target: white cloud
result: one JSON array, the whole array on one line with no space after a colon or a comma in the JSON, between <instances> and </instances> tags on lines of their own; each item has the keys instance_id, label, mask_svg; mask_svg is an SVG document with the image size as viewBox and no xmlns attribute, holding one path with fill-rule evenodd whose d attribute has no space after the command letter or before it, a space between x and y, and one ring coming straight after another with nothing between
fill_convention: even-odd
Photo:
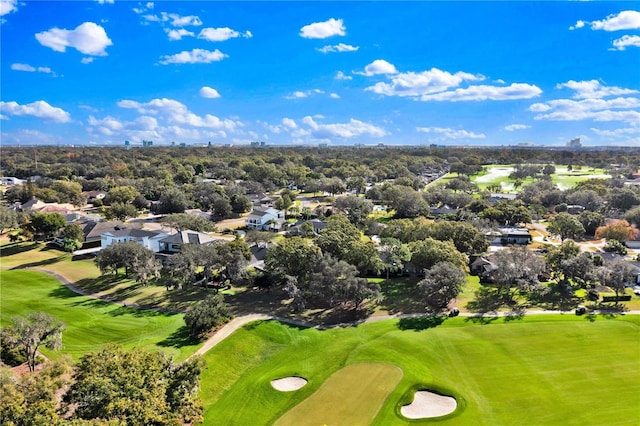
<instances>
[{"instance_id":1,"label":"white cloud","mask_svg":"<svg viewBox=\"0 0 640 426\"><path fill-rule=\"evenodd\" d=\"M0 16L3 16L10 13L17 11L18 7L18 1L16 0L3 0L1 1L0 2Z\"/></svg>"},{"instance_id":2,"label":"white cloud","mask_svg":"<svg viewBox=\"0 0 640 426\"><path fill-rule=\"evenodd\" d=\"M194 15L182 16L178 14L173 13L161 12L160 15L147 14L142 16L143 19L149 22L163 22L167 23L172 26L176 27L195 26L200 26L203 24L200 18ZM141 14L146 12L148 8L134 8L134 12ZM150 3L146 4L149 5Z\"/></svg>"},{"instance_id":3,"label":"white cloud","mask_svg":"<svg viewBox=\"0 0 640 426\"><path fill-rule=\"evenodd\" d=\"M100 4L114 4L114 0L95 0Z\"/></svg>"},{"instance_id":4,"label":"white cloud","mask_svg":"<svg viewBox=\"0 0 640 426\"><path fill-rule=\"evenodd\" d=\"M616 15L609 15L603 20L591 22L591 29L595 30L616 31L621 30L636 29L640 28L640 12L632 10L627 10L621 12Z\"/></svg>"},{"instance_id":5,"label":"white cloud","mask_svg":"<svg viewBox=\"0 0 640 426\"><path fill-rule=\"evenodd\" d=\"M585 27L589 23L591 30L602 30L610 32L621 30L636 29L640 28L640 12L632 10L625 10L627 11L622 11L617 14L608 15L605 19L590 22L588 21L578 20L574 26L570 26L569 29L573 30Z\"/></svg>"},{"instance_id":6,"label":"white cloud","mask_svg":"<svg viewBox=\"0 0 640 426\"><path fill-rule=\"evenodd\" d=\"M165 30L168 35L169 40L176 41L176 40L180 40L184 37L190 36L191 37L195 36L196 35L192 32L184 29L185 28L182 28L178 29L165 29Z\"/></svg>"},{"instance_id":7,"label":"white cloud","mask_svg":"<svg viewBox=\"0 0 640 426\"><path fill-rule=\"evenodd\" d=\"M504 130L509 131L513 131L527 129L531 127L532 126L521 124L512 124L504 127Z\"/></svg>"},{"instance_id":8,"label":"white cloud","mask_svg":"<svg viewBox=\"0 0 640 426\"><path fill-rule=\"evenodd\" d=\"M311 90L301 91L296 91L290 94L285 96L284 98L289 100L306 98L315 94L323 94L324 92L323 90L317 89L309 89Z\"/></svg>"},{"instance_id":9,"label":"white cloud","mask_svg":"<svg viewBox=\"0 0 640 426\"><path fill-rule=\"evenodd\" d=\"M356 74L368 76L383 74L396 74L397 71L394 65L386 61L387 60L378 59L365 66L365 72L353 72Z\"/></svg>"},{"instance_id":10,"label":"white cloud","mask_svg":"<svg viewBox=\"0 0 640 426\"><path fill-rule=\"evenodd\" d=\"M426 101L449 101L453 102L462 101L483 101L488 100L499 101L508 100L527 99L539 96L543 91L537 86L524 83L513 83L509 86L472 85L467 88L459 88L452 91L446 91L438 93L422 95L419 100Z\"/></svg>"},{"instance_id":11,"label":"white cloud","mask_svg":"<svg viewBox=\"0 0 640 426\"><path fill-rule=\"evenodd\" d=\"M620 38L613 41L612 44L616 50L624 50L628 47L640 47L640 36L635 35L631 36L629 35L625 35Z\"/></svg>"},{"instance_id":12,"label":"white cloud","mask_svg":"<svg viewBox=\"0 0 640 426\"><path fill-rule=\"evenodd\" d=\"M328 96L331 98L334 99L338 99L341 97L336 93L332 93Z\"/></svg>"},{"instance_id":13,"label":"white cloud","mask_svg":"<svg viewBox=\"0 0 640 426\"><path fill-rule=\"evenodd\" d=\"M205 98L220 98L221 96L217 90L207 86L203 86L200 90L200 95Z\"/></svg>"},{"instance_id":14,"label":"white cloud","mask_svg":"<svg viewBox=\"0 0 640 426\"><path fill-rule=\"evenodd\" d=\"M352 80L353 77L351 76L345 75L342 71L338 71L336 74L336 76L334 78L337 80Z\"/></svg>"},{"instance_id":15,"label":"white cloud","mask_svg":"<svg viewBox=\"0 0 640 426\"><path fill-rule=\"evenodd\" d=\"M172 99L163 98L161 99L154 99L146 103L142 103L129 100L123 100L118 102L118 107L138 110L140 114L156 116L162 116L171 123L181 125L214 129L221 129L233 131L238 127L242 126L241 122L228 119L221 119L210 114L199 116L188 110L187 106L180 102Z\"/></svg>"},{"instance_id":16,"label":"white cloud","mask_svg":"<svg viewBox=\"0 0 640 426\"><path fill-rule=\"evenodd\" d=\"M137 14L142 14L150 10L154 9L154 5L155 6L153 2L149 2L145 5L143 6L138 8L134 7L132 10Z\"/></svg>"},{"instance_id":17,"label":"white cloud","mask_svg":"<svg viewBox=\"0 0 640 426\"><path fill-rule=\"evenodd\" d=\"M242 33L224 26L223 28L205 28L201 30L198 36L199 39L203 39L214 42L226 41L228 39L241 37L248 38L252 38L252 33L249 31Z\"/></svg>"},{"instance_id":18,"label":"white cloud","mask_svg":"<svg viewBox=\"0 0 640 426\"><path fill-rule=\"evenodd\" d=\"M27 115L45 119L61 123L65 123L71 121L71 117L69 113L58 107L53 107L44 100L40 100L25 105L21 105L14 101L8 102L0 101L0 112L10 115L19 116L23 116Z\"/></svg>"},{"instance_id":19,"label":"white cloud","mask_svg":"<svg viewBox=\"0 0 640 426\"><path fill-rule=\"evenodd\" d=\"M437 135L437 140L450 139L484 139L487 137L483 134L479 134L465 130L457 130L449 128L433 127L418 127L415 129L419 132L428 133L432 133Z\"/></svg>"},{"instance_id":20,"label":"white cloud","mask_svg":"<svg viewBox=\"0 0 640 426\"><path fill-rule=\"evenodd\" d=\"M171 64L179 64L188 63L192 64L197 63L208 63L220 61L229 56L216 49L212 51L201 49L194 49L190 51L185 51L172 55L166 55L162 57L160 63L164 65Z\"/></svg>"},{"instance_id":21,"label":"white cloud","mask_svg":"<svg viewBox=\"0 0 640 426\"><path fill-rule=\"evenodd\" d=\"M634 98L625 98L619 97L612 99L583 99L578 101L569 99L561 99L553 100L543 103L538 103L534 104L529 107L529 111L540 113L533 117L537 120L570 121L574 121L590 119L596 121L624 121L632 123L640 122L640 112L633 109L640 108L640 99Z\"/></svg>"},{"instance_id":22,"label":"white cloud","mask_svg":"<svg viewBox=\"0 0 640 426\"><path fill-rule=\"evenodd\" d=\"M107 35L103 27L92 22L85 22L72 30L55 28L35 34L36 39L43 45L59 52L65 52L67 47L71 47L86 55L99 56L107 56L105 49L113 44Z\"/></svg>"},{"instance_id":23,"label":"white cloud","mask_svg":"<svg viewBox=\"0 0 640 426\"><path fill-rule=\"evenodd\" d=\"M30 65L26 64L19 63L15 63L11 65L11 69L17 71L31 72L35 72L36 68Z\"/></svg>"},{"instance_id":24,"label":"white cloud","mask_svg":"<svg viewBox=\"0 0 640 426\"><path fill-rule=\"evenodd\" d=\"M89 64L93 62L94 60L94 58L92 57L83 57L81 61L82 64Z\"/></svg>"},{"instance_id":25,"label":"white cloud","mask_svg":"<svg viewBox=\"0 0 640 426\"><path fill-rule=\"evenodd\" d=\"M598 80L580 81L571 80L565 83L556 84L557 89L566 88L576 91L576 92L572 97L576 99L580 99L601 98L611 96L616 96L639 93L639 90L628 89L612 86L603 86Z\"/></svg>"},{"instance_id":26,"label":"white cloud","mask_svg":"<svg viewBox=\"0 0 640 426\"><path fill-rule=\"evenodd\" d=\"M578 28L583 28L585 25L586 24L585 21L579 20L578 20L574 26L570 26L569 29L571 30L580 29Z\"/></svg>"},{"instance_id":27,"label":"white cloud","mask_svg":"<svg viewBox=\"0 0 640 426\"><path fill-rule=\"evenodd\" d=\"M318 123L310 116L306 116L301 121L310 128L309 134L314 138L319 139L344 138L350 138L362 136L382 137L388 134L383 128L351 118L348 123L342 123L324 124Z\"/></svg>"},{"instance_id":28,"label":"white cloud","mask_svg":"<svg viewBox=\"0 0 640 426\"><path fill-rule=\"evenodd\" d=\"M283 126L289 129L296 129L297 127L297 125L293 119L287 118L286 117L281 120Z\"/></svg>"},{"instance_id":29,"label":"white cloud","mask_svg":"<svg viewBox=\"0 0 640 426\"><path fill-rule=\"evenodd\" d=\"M593 132L601 136L619 137L623 137L629 135L640 134L640 127L630 127L628 128L620 128L612 130L603 130L596 128L590 128Z\"/></svg>"},{"instance_id":30,"label":"white cloud","mask_svg":"<svg viewBox=\"0 0 640 426\"><path fill-rule=\"evenodd\" d=\"M321 48L320 48L315 49L323 53L336 52L351 52L359 50L359 46L354 46L342 43L340 43L336 45L327 45Z\"/></svg>"},{"instance_id":31,"label":"white cloud","mask_svg":"<svg viewBox=\"0 0 640 426\"><path fill-rule=\"evenodd\" d=\"M318 22L303 26L300 30L300 36L304 38L315 39L322 39L338 35L343 37L346 33L346 28L343 23L343 19L338 19L330 18L329 20L322 22Z\"/></svg>"},{"instance_id":32,"label":"white cloud","mask_svg":"<svg viewBox=\"0 0 640 426\"><path fill-rule=\"evenodd\" d=\"M571 99L557 99L531 105L528 110L539 114L533 117L537 120L572 121L584 120L605 121L620 121L632 123L640 123L640 98L634 97L622 97L627 95L640 93L640 91L612 86L604 86L595 80L577 82L572 80L556 85L557 89L568 88L576 92Z\"/></svg>"},{"instance_id":33,"label":"white cloud","mask_svg":"<svg viewBox=\"0 0 640 426\"><path fill-rule=\"evenodd\" d=\"M53 77L57 77L56 73L50 68L46 67L38 66L37 68L28 64L15 63L11 65L11 69L16 71L31 72L36 72L48 74L52 75Z\"/></svg>"},{"instance_id":34,"label":"white cloud","mask_svg":"<svg viewBox=\"0 0 640 426\"><path fill-rule=\"evenodd\" d=\"M444 91L453 87L458 87L463 81L476 81L483 80L484 76L478 76L463 72L458 72L454 74L433 67L431 70L425 71L419 73L413 72L402 73L391 76L391 83L379 82L365 89L375 93L390 96L407 96L416 97Z\"/></svg>"}]
</instances>

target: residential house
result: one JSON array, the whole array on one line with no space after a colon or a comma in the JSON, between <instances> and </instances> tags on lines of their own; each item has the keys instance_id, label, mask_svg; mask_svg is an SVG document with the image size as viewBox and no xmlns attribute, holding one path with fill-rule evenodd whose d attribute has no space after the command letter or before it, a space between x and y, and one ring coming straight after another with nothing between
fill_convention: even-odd
<instances>
[{"instance_id":1,"label":"residential house","mask_svg":"<svg viewBox=\"0 0 640 426\"><path fill-rule=\"evenodd\" d=\"M112 232L125 228L123 222L119 221L111 221L79 220L74 222L82 228L84 236L84 241L83 248L96 247L101 247L101 235L108 232Z\"/></svg>"},{"instance_id":2,"label":"residential house","mask_svg":"<svg viewBox=\"0 0 640 426\"><path fill-rule=\"evenodd\" d=\"M568 205L567 208L567 213L574 215L577 215L581 213L585 210L585 207L581 205Z\"/></svg>"},{"instance_id":3,"label":"residential house","mask_svg":"<svg viewBox=\"0 0 640 426\"><path fill-rule=\"evenodd\" d=\"M615 253L603 252L596 253L602 258L605 264L611 263L615 261L624 261L628 263L634 270L632 281L625 284L632 285L636 285L640 284L640 262L634 262L628 261L625 257Z\"/></svg>"},{"instance_id":4,"label":"residential house","mask_svg":"<svg viewBox=\"0 0 640 426\"><path fill-rule=\"evenodd\" d=\"M107 193L104 191L96 190L94 191L83 191L81 194L85 197L86 197L88 203L92 203L94 201L98 200L102 201L105 197Z\"/></svg>"},{"instance_id":5,"label":"residential house","mask_svg":"<svg viewBox=\"0 0 640 426\"><path fill-rule=\"evenodd\" d=\"M439 207L430 207L430 212L431 216L437 217L447 215L457 215L458 211L458 209L454 208L451 207L446 204L444 204Z\"/></svg>"},{"instance_id":6,"label":"residential house","mask_svg":"<svg viewBox=\"0 0 640 426\"><path fill-rule=\"evenodd\" d=\"M156 253L160 251L161 249L160 241L168 236L166 233L128 228L122 228L106 232L101 235L101 248L103 249L115 243L122 242L128 242L133 241Z\"/></svg>"},{"instance_id":7,"label":"residential house","mask_svg":"<svg viewBox=\"0 0 640 426\"><path fill-rule=\"evenodd\" d=\"M248 229L271 230L280 230L285 220L285 216L284 211L273 208L269 208L265 210L254 209L251 214L246 217L245 222Z\"/></svg>"},{"instance_id":8,"label":"residential house","mask_svg":"<svg viewBox=\"0 0 640 426\"><path fill-rule=\"evenodd\" d=\"M319 235L320 231L324 229L327 226L327 222L319 219L313 219L309 220L300 220L294 224L289 228L289 235L303 235L302 227L305 223L309 223L313 228L313 235Z\"/></svg>"},{"instance_id":9,"label":"residential house","mask_svg":"<svg viewBox=\"0 0 640 426\"><path fill-rule=\"evenodd\" d=\"M209 212L205 212L200 209L195 208L197 209L188 209L183 212L186 214L193 215L201 217L208 220L211 220L212 214Z\"/></svg>"},{"instance_id":10,"label":"residential house","mask_svg":"<svg viewBox=\"0 0 640 426\"><path fill-rule=\"evenodd\" d=\"M512 227L499 227L500 235L499 240L500 244L506 245L510 245L514 244L519 245L526 245L532 243L532 237L528 229L524 228Z\"/></svg>"},{"instance_id":11,"label":"residential house","mask_svg":"<svg viewBox=\"0 0 640 426\"><path fill-rule=\"evenodd\" d=\"M44 202L35 198L21 204L19 207L20 210L24 212L29 212L33 211L36 212L40 210L42 208L48 204Z\"/></svg>"},{"instance_id":12,"label":"residential house","mask_svg":"<svg viewBox=\"0 0 640 426\"><path fill-rule=\"evenodd\" d=\"M487 258L483 256L479 256L469 264L471 275L483 276L492 272L498 269L497 265Z\"/></svg>"},{"instance_id":13,"label":"residential house","mask_svg":"<svg viewBox=\"0 0 640 426\"><path fill-rule=\"evenodd\" d=\"M507 193L491 193L488 201L490 204L494 204L499 201L512 201L516 200L517 196L517 194Z\"/></svg>"},{"instance_id":14,"label":"residential house","mask_svg":"<svg viewBox=\"0 0 640 426\"><path fill-rule=\"evenodd\" d=\"M27 181L14 177L2 177L1 185L6 186L11 186L24 184Z\"/></svg>"},{"instance_id":15,"label":"residential house","mask_svg":"<svg viewBox=\"0 0 640 426\"><path fill-rule=\"evenodd\" d=\"M274 200L275 199L271 197L264 193L259 193L255 194L249 194L247 195L248 197L254 205L263 205L268 206L272 204Z\"/></svg>"},{"instance_id":16,"label":"residential house","mask_svg":"<svg viewBox=\"0 0 640 426\"><path fill-rule=\"evenodd\" d=\"M184 230L171 235L169 235L160 240L160 252L177 253L181 252L182 247L184 244L207 245L222 241L221 239L213 237L207 234L190 230Z\"/></svg>"}]
</instances>

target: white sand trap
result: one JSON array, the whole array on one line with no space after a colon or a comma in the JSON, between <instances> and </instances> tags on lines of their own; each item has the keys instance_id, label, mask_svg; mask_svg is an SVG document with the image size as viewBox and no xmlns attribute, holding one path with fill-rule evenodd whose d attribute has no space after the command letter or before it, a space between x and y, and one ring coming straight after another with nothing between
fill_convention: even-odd
<instances>
[{"instance_id":1,"label":"white sand trap","mask_svg":"<svg viewBox=\"0 0 640 426\"><path fill-rule=\"evenodd\" d=\"M418 391L415 395L412 403L401 407L401 414L405 417L411 419L416 419L437 417L446 415L455 411L457 404L456 400L452 397L439 395L428 391Z\"/></svg>"},{"instance_id":2,"label":"white sand trap","mask_svg":"<svg viewBox=\"0 0 640 426\"><path fill-rule=\"evenodd\" d=\"M279 379L273 380L271 382L272 387L279 391L285 392L298 390L307 384L307 380L303 378L299 377L291 376L292 377L287 377Z\"/></svg>"}]
</instances>

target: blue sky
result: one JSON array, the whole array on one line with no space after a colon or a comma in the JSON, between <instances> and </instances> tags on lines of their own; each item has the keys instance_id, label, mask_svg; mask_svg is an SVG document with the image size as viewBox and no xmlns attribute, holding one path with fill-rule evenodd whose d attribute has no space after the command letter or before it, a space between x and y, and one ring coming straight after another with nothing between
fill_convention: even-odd
<instances>
[{"instance_id":1,"label":"blue sky","mask_svg":"<svg viewBox=\"0 0 640 426\"><path fill-rule=\"evenodd\" d=\"M3 144L123 144L126 139L135 145L146 139L158 144L246 144L254 140L274 144L418 144L503 145L531 142L541 145L561 145L578 136L585 145L640 145L640 4L636 2L240 2L31 1L1 0L1 80L0 125Z\"/></svg>"}]
</instances>

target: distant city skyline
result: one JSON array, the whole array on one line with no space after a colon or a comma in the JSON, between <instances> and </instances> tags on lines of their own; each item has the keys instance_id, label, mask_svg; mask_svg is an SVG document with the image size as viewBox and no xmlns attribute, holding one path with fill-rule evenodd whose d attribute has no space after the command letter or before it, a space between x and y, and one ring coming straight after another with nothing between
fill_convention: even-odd
<instances>
[{"instance_id":1,"label":"distant city skyline","mask_svg":"<svg viewBox=\"0 0 640 426\"><path fill-rule=\"evenodd\" d=\"M258 140L270 145L494 145L534 144L541 146L564 146L577 137L585 147L610 145L640 147L640 13L637 2L274 2L163 1L145 2L109 0L87 1L32 1L0 0L1 37L0 118L2 145L123 145L126 139L136 146L149 139L154 146L175 144L248 144Z\"/></svg>"}]
</instances>

